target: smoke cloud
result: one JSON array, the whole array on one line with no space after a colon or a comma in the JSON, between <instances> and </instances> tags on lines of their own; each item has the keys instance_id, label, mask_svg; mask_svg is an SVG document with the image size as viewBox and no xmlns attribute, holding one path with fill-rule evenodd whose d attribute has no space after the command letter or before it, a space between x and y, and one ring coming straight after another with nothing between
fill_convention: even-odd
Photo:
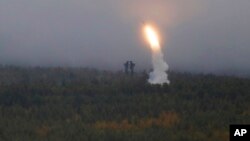
<instances>
[{"instance_id":1,"label":"smoke cloud","mask_svg":"<svg viewBox=\"0 0 250 141\"><path fill-rule=\"evenodd\" d=\"M153 70L149 75L149 77L148 82L152 84L163 84L165 83L170 84L170 81L168 80L168 76L166 72L168 69L169 68L167 64L164 60L163 58L164 58L163 54L161 50L160 50L153 52L152 56L153 66Z\"/></svg>"},{"instance_id":2,"label":"smoke cloud","mask_svg":"<svg viewBox=\"0 0 250 141\"><path fill-rule=\"evenodd\" d=\"M153 53L152 52L153 68L153 72L150 73L150 76L148 82L152 84L163 84L165 83L170 84L170 82L168 79L166 72L168 70L168 66L166 62L164 61L164 57L161 49L160 40L159 36L156 29L152 26L152 25L148 24L144 26L145 37L149 43Z\"/></svg>"}]
</instances>

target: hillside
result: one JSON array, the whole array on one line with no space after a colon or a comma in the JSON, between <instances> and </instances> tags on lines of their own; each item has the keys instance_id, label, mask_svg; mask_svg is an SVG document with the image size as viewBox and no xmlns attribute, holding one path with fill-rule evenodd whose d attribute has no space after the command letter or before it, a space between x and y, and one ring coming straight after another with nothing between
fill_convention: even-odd
<instances>
[{"instance_id":1,"label":"hillside","mask_svg":"<svg viewBox=\"0 0 250 141\"><path fill-rule=\"evenodd\" d=\"M228 136L229 124L238 123L236 124L250 123L250 79L237 78L226 76L220 76L170 72L171 85L166 85L162 86L158 85L152 86L146 82L147 74L142 72L138 72L133 76L126 75L121 72L113 72L82 68L40 68L0 67L0 140L13 141L13 140L24 141L100 141L192 141L228 141Z\"/></svg>"}]
</instances>

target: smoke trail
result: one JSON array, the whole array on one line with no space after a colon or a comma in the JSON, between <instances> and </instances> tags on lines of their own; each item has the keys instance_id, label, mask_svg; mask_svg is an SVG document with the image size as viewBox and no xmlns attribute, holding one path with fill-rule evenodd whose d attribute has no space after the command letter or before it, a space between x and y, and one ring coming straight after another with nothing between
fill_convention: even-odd
<instances>
[{"instance_id":1,"label":"smoke trail","mask_svg":"<svg viewBox=\"0 0 250 141\"><path fill-rule=\"evenodd\" d=\"M152 25L148 24L147 23L144 27L144 30L145 36L150 45L152 51L153 67L153 72L151 72L149 78L148 82L152 84L161 84L161 85L165 83L170 84L170 81L168 80L168 76L166 72L168 70L168 66L164 59L160 44L160 39L158 35L157 31Z\"/></svg>"},{"instance_id":2,"label":"smoke trail","mask_svg":"<svg viewBox=\"0 0 250 141\"><path fill-rule=\"evenodd\" d=\"M163 54L160 48L159 50L155 51L153 51L152 58L153 68L153 70L154 71L150 72L148 82L152 84L161 84L161 85L165 83L170 84L170 81L168 80L168 76L166 72L168 69L169 68L167 64L164 60L163 58Z\"/></svg>"}]
</instances>

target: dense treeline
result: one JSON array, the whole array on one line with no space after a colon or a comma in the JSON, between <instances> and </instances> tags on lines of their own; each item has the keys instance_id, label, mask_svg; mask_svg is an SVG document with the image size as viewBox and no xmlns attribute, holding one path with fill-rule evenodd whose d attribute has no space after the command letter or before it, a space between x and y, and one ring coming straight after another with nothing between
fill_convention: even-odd
<instances>
[{"instance_id":1,"label":"dense treeline","mask_svg":"<svg viewBox=\"0 0 250 141\"><path fill-rule=\"evenodd\" d=\"M25 68L5 66L0 66L0 140L7 141L42 141L46 140L51 141L113 141L136 141L140 140L145 141L212 141L228 141L228 128L229 124L236 123L241 124L250 122L250 80L246 79L226 76L202 75L197 75L186 73L180 73L170 72L171 85L156 85L152 86L146 82L147 76L145 72L136 73L133 77L125 75L121 72L100 71L95 69L75 68Z\"/></svg>"}]
</instances>

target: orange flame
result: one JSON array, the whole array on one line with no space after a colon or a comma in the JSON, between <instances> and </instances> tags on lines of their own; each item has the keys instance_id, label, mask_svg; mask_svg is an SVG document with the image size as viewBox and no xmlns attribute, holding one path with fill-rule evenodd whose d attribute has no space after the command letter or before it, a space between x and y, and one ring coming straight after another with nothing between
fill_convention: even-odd
<instances>
[{"instance_id":1,"label":"orange flame","mask_svg":"<svg viewBox=\"0 0 250 141\"><path fill-rule=\"evenodd\" d=\"M148 41L150 45L151 49L155 51L160 49L160 44L159 37L157 32L154 28L154 27L148 24L144 26L144 31L146 38Z\"/></svg>"}]
</instances>

